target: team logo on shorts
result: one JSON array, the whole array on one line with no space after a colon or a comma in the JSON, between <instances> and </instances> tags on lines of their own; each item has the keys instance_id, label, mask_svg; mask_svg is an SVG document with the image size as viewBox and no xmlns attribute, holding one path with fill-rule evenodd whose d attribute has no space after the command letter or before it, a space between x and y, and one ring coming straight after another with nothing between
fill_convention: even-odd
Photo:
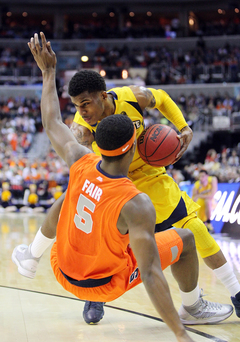
<instances>
[{"instance_id":1,"label":"team logo on shorts","mask_svg":"<svg viewBox=\"0 0 240 342\"><path fill-rule=\"evenodd\" d=\"M132 274L131 273L129 281L130 285L136 278L137 280L137 278L139 274L139 270L137 267Z\"/></svg>"}]
</instances>

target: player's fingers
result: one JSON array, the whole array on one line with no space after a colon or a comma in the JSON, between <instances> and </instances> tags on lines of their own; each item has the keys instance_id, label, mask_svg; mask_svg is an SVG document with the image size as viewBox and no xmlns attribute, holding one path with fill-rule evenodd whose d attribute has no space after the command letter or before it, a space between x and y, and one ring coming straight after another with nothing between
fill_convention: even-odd
<instances>
[{"instance_id":1,"label":"player's fingers","mask_svg":"<svg viewBox=\"0 0 240 342\"><path fill-rule=\"evenodd\" d=\"M183 144L179 152L176 157L176 161L175 159L174 163L178 161L182 156L187 149L187 146L183 146L185 145Z\"/></svg>"},{"instance_id":2,"label":"player's fingers","mask_svg":"<svg viewBox=\"0 0 240 342\"><path fill-rule=\"evenodd\" d=\"M41 47L39 41L38 35L36 32L34 35L34 41L37 52L41 50Z\"/></svg>"},{"instance_id":3,"label":"player's fingers","mask_svg":"<svg viewBox=\"0 0 240 342\"><path fill-rule=\"evenodd\" d=\"M35 53L35 46L34 39L32 36L30 39L30 43L29 41L28 45L32 53Z\"/></svg>"},{"instance_id":4,"label":"player's fingers","mask_svg":"<svg viewBox=\"0 0 240 342\"><path fill-rule=\"evenodd\" d=\"M34 37L31 37L30 42L31 48L34 49L35 48Z\"/></svg>"},{"instance_id":5,"label":"player's fingers","mask_svg":"<svg viewBox=\"0 0 240 342\"><path fill-rule=\"evenodd\" d=\"M43 32L40 32L40 35L42 43L42 48L45 48L47 43L45 36Z\"/></svg>"},{"instance_id":6,"label":"player's fingers","mask_svg":"<svg viewBox=\"0 0 240 342\"><path fill-rule=\"evenodd\" d=\"M51 47L51 43L48 41L46 45L47 49L48 50L50 54L55 55L55 54Z\"/></svg>"},{"instance_id":7,"label":"player's fingers","mask_svg":"<svg viewBox=\"0 0 240 342\"><path fill-rule=\"evenodd\" d=\"M181 159L182 155L179 156L179 152L178 155L177 154L175 161L171 164L174 164L179 160Z\"/></svg>"}]
</instances>

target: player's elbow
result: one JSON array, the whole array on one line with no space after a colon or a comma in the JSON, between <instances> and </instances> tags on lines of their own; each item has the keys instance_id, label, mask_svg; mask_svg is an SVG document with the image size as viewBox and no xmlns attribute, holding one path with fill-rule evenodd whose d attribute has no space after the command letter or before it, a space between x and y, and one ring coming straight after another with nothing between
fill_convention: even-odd
<instances>
[{"instance_id":1,"label":"player's elbow","mask_svg":"<svg viewBox=\"0 0 240 342\"><path fill-rule=\"evenodd\" d=\"M42 123L44 130L45 128L46 133L54 131L57 131L59 126L62 124L62 120L61 122L60 120L51 118L51 119L42 117Z\"/></svg>"},{"instance_id":2,"label":"player's elbow","mask_svg":"<svg viewBox=\"0 0 240 342\"><path fill-rule=\"evenodd\" d=\"M42 116L42 122L43 128L47 131L49 130L52 125L52 120L50 120L44 116Z\"/></svg>"}]
</instances>

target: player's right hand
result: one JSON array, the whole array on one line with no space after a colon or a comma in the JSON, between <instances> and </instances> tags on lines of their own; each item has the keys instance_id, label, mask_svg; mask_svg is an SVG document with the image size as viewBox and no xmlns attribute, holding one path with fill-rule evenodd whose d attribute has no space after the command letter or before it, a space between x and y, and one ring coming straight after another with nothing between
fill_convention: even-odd
<instances>
[{"instance_id":1,"label":"player's right hand","mask_svg":"<svg viewBox=\"0 0 240 342\"><path fill-rule=\"evenodd\" d=\"M178 138L181 142L181 148L177 156L176 155L176 160L173 162L175 163L179 160L187 149L192 139L193 135L193 133L190 127L188 125L181 130L181 134L177 136Z\"/></svg>"}]
</instances>

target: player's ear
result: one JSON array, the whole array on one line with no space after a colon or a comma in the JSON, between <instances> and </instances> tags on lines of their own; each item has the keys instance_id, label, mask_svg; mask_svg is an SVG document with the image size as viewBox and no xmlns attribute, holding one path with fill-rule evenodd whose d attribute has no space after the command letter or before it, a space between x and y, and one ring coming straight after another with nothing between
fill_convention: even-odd
<instances>
[{"instance_id":1,"label":"player's ear","mask_svg":"<svg viewBox=\"0 0 240 342\"><path fill-rule=\"evenodd\" d=\"M131 148L130 149L133 153L134 155L135 151L137 145L137 141L136 138Z\"/></svg>"},{"instance_id":2,"label":"player's ear","mask_svg":"<svg viewBox=\"0 0 240 342\"><path fill-rule=\"evenodd\" d=\"M101 96L102 94L102 97L104 100L107 99L107 92L106 91L102 91Z\"/></svg>"}]
</instances>

